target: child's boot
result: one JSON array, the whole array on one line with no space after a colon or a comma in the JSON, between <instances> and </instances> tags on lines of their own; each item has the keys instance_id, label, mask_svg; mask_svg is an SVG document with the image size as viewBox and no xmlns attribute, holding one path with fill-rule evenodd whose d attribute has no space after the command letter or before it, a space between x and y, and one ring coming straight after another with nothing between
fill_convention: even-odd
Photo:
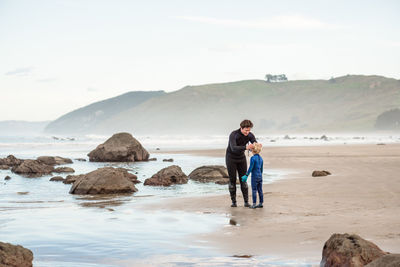
<instances>
[{"instance_id":1,"label":"child's boot","mask_svg":"<svg viewBox=\"0 0 400 267\"><path fill-rule=\"evenodd\" d=\"M263 203L259 203L256 207L257 208L263 208Z\"/></svg>"}]
</instances>

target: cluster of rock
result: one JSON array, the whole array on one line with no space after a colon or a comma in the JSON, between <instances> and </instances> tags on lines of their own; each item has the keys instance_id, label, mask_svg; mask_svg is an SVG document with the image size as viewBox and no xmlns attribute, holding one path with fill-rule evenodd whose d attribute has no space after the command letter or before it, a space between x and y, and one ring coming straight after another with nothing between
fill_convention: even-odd
<instances>
[{"instance_id":1,"label":"cluster of rock","mask_svg":"<svg viewBox=\"0 0 400 267\"><path fill-rule=\"evenodd\" d=\"M32 267L33 255L32 251L23 247L19 245L12 245L14 244L0 242L0 266L9 267Z\"/></svg>"},{"instance_id":2,"label":"cluster of rock","mask_svg":"<svg viewBox=\"0 0 400 267\"><path fill-rule=\"evenodd\" d=\"M322 255L322 259L320 263L320 267L333 267L340 266L359 267L366 266L370 267L385 266L400 266L400 254L390 254L381 250L380 248L371 242L364 239L357 235L353 234L352 235L345 233L347 234L334 234L328 239L324 245Z\"/></svg>"},{"instance_id":3,"label":"cluster of rock","mask_svg":"<svg viewBox=\"0 0 400 267\"><path fill-rule=\"evenodd\" d=\"M29 177L39 177L45 175L51 174L53 172L59 173L66 172L74 172L73 168L65 167L61 167L55 168L54 165L68 164L73 163L71 159L61 157L43 156L39 157L35 160L29 159L17 159L14 155L10 155L5 158L0 159L0 169L11 169L12 172Z\"/></svg>"}]
</instances>

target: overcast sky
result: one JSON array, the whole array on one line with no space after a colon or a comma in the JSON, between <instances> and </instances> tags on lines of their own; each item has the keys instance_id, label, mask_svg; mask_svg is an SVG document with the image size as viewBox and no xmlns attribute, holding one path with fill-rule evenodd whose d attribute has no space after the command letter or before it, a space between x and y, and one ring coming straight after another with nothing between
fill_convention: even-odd
<instances>
[{"instance_id":1,"label":"overcast sky","mask_svg":"<svg viewBox=\"0 0 400 267\"><path fill-rule=\"evenodd\" d=\"M278 74L285 73L290 80L303 79L324 79L349 74L375 74L400 79L400 0L363 1L320 1L214 0L168 0L124 1L76 0L62 1L0 0L0 120L53 120L70 111L94 102L130 91L143 90L158 90L173 91L189 85L252 79L262 79L266 73Z\"/></svg>"}]
</instances>

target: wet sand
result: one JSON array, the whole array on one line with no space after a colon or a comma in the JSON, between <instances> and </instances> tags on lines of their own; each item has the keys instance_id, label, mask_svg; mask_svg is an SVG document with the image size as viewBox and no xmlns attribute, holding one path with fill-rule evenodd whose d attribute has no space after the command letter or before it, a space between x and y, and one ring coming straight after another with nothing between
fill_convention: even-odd
<instances>
[{"instance_id":1,"label":"wet sand","mask_svg":"<svg viewBox=\"0 0 400 267\"><path fill-rule=\"evenodd\" d=\"M368 240L372 241L385 251L400 253L400 144L389 144L387 145L346 145L295 147L265 147L261 154L264 160L264 172L268 173L268 169L278 169L288 171L284 179L268 185L264 185L264 208L254 210L243 207L243 200L239 189L238 194L238 208L231 208L229 194L221 196L184 198L170 199L146 208L173 210L181 210L198 213L210 213L227 214L227 226L209 234L192 237L193 241L205 240L222 253L230 255L264 255L287 259L301 259L310 262L318 262L321 258L323 243L334 233L355 233ZM212 150L170 151L174 153L221 157L225 155L225 149ZM322 177L311 177L312 170L329 170L333 175ZM229 219L235 220L236 226L229 226Z\"/></svg>"}]
</instances>

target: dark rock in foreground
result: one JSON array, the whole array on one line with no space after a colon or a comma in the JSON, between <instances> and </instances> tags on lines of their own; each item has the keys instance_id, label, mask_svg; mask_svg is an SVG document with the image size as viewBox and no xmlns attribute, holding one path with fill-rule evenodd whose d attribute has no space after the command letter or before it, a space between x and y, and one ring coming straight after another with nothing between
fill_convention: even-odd
<instances>
[{"instance_id":1,"label":"dark rock in foreground","mask_svg":"<svg viewBox=\"0 0 400 267\"><path fill-rule=\"evenodd\" d=\"M190 180L191 179L200 182L214 182L217 184L228 184L229 182L229 178L226 167L225 167L221 165L210 165L208 166L204 166L197 168L194 170L188 175Z\"/></svg>"},{"instance_id":2,"label":"dark rock in foreground","mask_svg":"<svg viewBox=\"0 0 400 267\"><path fill-rule=\"evenodd\" d=\"M11 171L15 173L29 177L38 177L49 174L54 171L53 167L49 165L47 165L37 160L24 160L21 164L12 168Z\"/></svg>"},{"instance_id":3,"label":"dark rock in foreground","mask_svg":"<svg viewBox=\"0 0 400 267\"><path fill-rule=\"evenodd\" d=\"M12 178L9 176L7 176L3 179L6 180L10 180Z\"/></svg>"},{"instance_id":4,"label":"dark rock in foreground","mask_svg":"<svg viewBox=\"0 0 400 267\"><path fill-rule=\"evenodd\" d=\"M24 160L18 159L14 156L12 155L10 155L5 158L0 159L0 165L6 165L10 167L17 166L21 164Z\"/></svg>"},{"instance_id":5,"label":"dark rock in foreground","mask_svg":"<svg viewBox=\"0 0 400 267\"><path fill-rule=\"evenodd\" d=\"M65 158L57 156L41 156L37 158L37 162L38 161L47 165L53 165L51 166L58 165L69 164L73 163L71 159L67 158Z\"/></svg>"},{"instance_id":6,"label":"dark rock in foreground","mask_svg":"<svg viewBox=\"0 0 400 267\"><path fill-rule=\"evenodd\" d=\"M134 184L139 182L136 175L129 173L126 169L120 168L104 167L106 168L101 168L86 174L78 176L70 189L69 193L74 194L107 194L128 193L132 193L137 191L137 190Z\"/></svg>"},{"instance_id":7,"label":"dark rock in foreground","mask_svg":"<svg viewBox=\"0 0 400 267\"><path fill-rule=\"evenodd\" d=\"M32 267L33 255L32 251L23 247L19 245L13 245L9 243L6 243L0 242L0 266L3 267Z\"/></svg>"},{"instance_id":8,"label":"dark rock in foreground","mask_svg":"<svg viewBox=\"0 0 400 267\"><path fill-rule=\"evenodd\" d=\"M59 176L54 176L56 177L52 177L49 181L64 181L65 179L63 177Z\"/></svg>"},{"instance_id":9,"label":"dark rock in foreground","mask_svg":"<svg viewBox=\"0 0 400 267\"><path fill-rule=\"evenodd\" d=\"M95 162L126 162L143 161L147 161L149 157L149 153L142 146L131 134L127 133L116 133L104 143L99 145L95 150L91 151L88 155L90 161Z\"/></svg>"},{"instance_id":10,"label":"dark rock in foreground","mask_svg":"<svg viewBox=\"0 0 400 267\"><path fill-rule=\"evenodd\" d=\"M59 167L55 169L54 172L59 173L72 173L76 171L72 168L68 167Z\"/></svg>"},{"instance_id":11,"label":"dark rock in foreground","mask_svg":"<svg viewBox=\"0 0 400 267\"><path fill-rule=\"evenodd\" d=\"M322 170L324 171L313 171L312 176L313 177L317 177L330 175L332 174L328 171Z\"/></svg>"},{"instance_id":12,"label":"dark rock in foreground","mask_svg":"<svg viewBox=\"0 0 400 267\"><path fill-rule=\"evenodd\" d=\"M188 178L183 172L180 167L176 165L173 165L162 169L151 177L145 180L144 185L157 186L169 186L173 184L184 184L188 182Z\"/></svg>"},{"instance_id":13,"label":"dark rock in foreground","mask_svg":"<svg viewBox=\"0 0 400 267\"><path fill-rule=\"evenodd\" d=\"M320 267L346 266L353 267L360 267L365 265L373 261L378 258L387 254L387 253L383 251L373 243L364 239L357 235L341 234L333 234L324 245Z\"/></svg>"},{"instance_id":14,"label":"dark rock in foreground","mask_svg":"<svg viewBox=\"0 0 400 267\"><path fill-rule=\"evenodd\" d=\"M383 267L381 266L390 267L399 267L400 265L400 254L390 254L380 257L377 259L366 265L366 267Z\"/></svg>"}]
</instances>

